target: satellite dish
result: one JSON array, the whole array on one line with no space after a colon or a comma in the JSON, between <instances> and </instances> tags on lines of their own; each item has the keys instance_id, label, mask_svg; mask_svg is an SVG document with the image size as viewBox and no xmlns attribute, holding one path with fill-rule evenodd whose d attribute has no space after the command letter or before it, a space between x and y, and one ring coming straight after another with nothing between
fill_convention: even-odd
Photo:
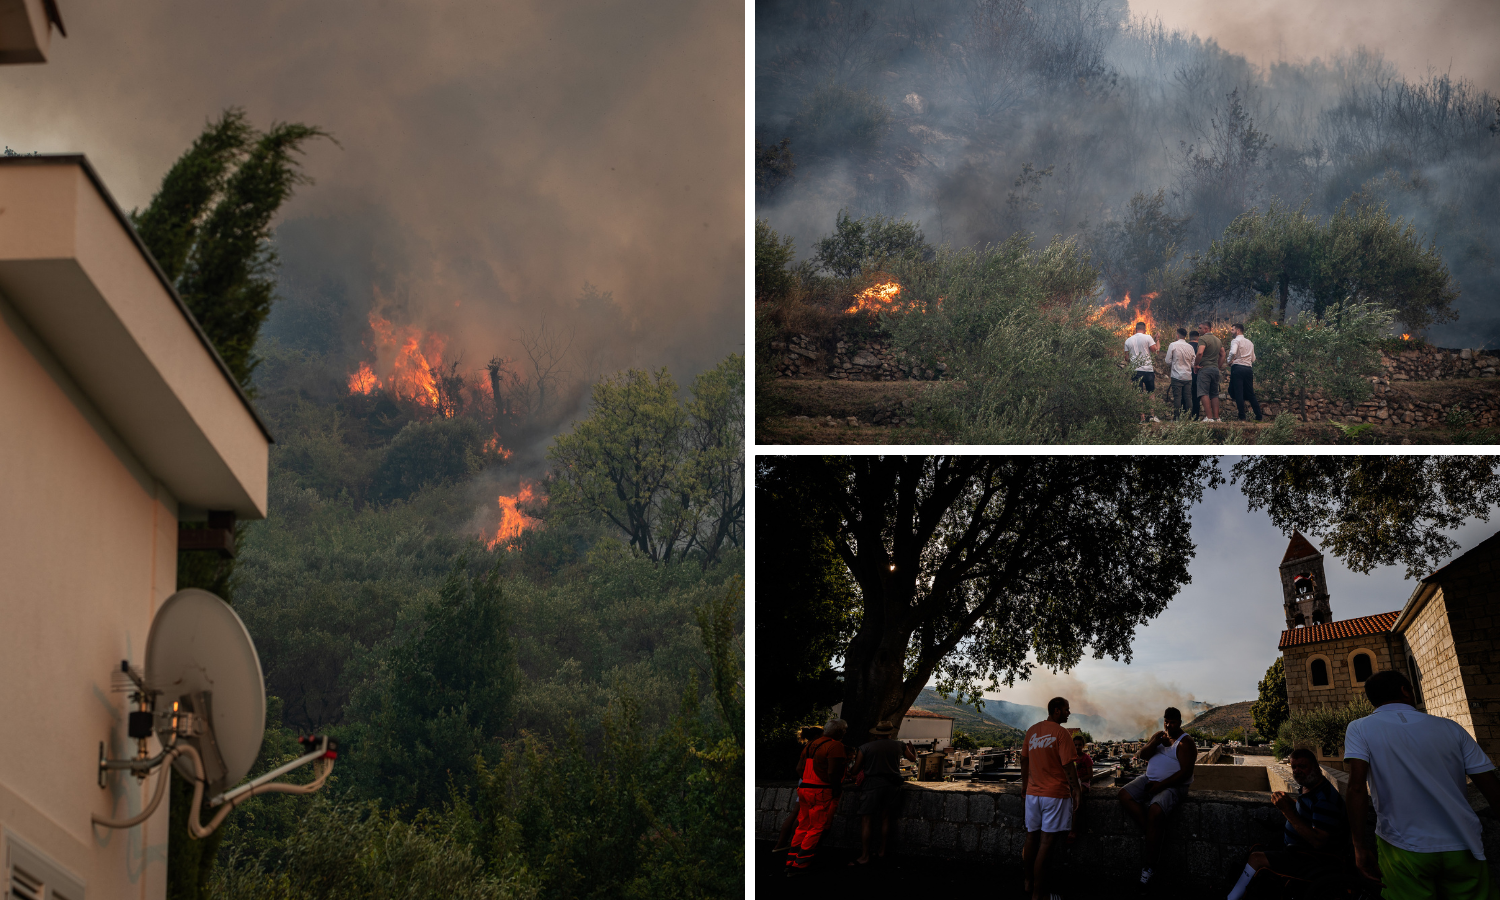
<instances>
[{"instance_id":1,"label":"satellite dish","mask_svg":"<svg viewBox=\"0 0 1500 900\"><path fill-rule=\"evenodd\" d=\"M155 615L147 641L145 683L150 689L161 692L156 719L156 731L164 746L173 742L183 712L208 725L184 740L194 745L202 760L208 791L215 794L246 777L262 747L266 709L264 679L254 644L243 623L228 604L208 591L189 587L170 596ZM185 757L178 757L173 764L188 779L199 775Z\"/></svg>"}]
</instances>

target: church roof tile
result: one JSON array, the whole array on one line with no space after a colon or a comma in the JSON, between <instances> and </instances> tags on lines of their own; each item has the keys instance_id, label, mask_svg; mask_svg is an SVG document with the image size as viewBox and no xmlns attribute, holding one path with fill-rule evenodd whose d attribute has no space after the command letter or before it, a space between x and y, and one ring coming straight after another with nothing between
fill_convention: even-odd
<instances>
[{"instance_id":1,"label":"church roof tile","mask_svg":"<svg viewBox=\"0 0 1500 900\"><path fill-rule=\"evenodd\" d=\"M1277 649L1283 649L1287 647L1371 634L1389 632L1400 615L1400 610L1385 613L1283 631Z\"/></svg>"}]
</instances>

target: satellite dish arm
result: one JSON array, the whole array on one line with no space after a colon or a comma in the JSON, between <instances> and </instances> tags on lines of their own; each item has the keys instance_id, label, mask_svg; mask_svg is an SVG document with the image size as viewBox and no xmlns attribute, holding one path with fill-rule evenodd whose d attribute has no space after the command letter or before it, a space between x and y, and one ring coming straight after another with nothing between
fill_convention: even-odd
<instances>
[{"instance_id":1,"label":"satellite dish arm","mask_svg":"<svg viewBox=\"0 0 1500 900\"><path fill-rule=\"evenodd\" d=\"M138 768L138 762L146 762L154 765L161 762L162 767L158 772L156 786L152 799L148 805L136 816L122 820L113 820L104 818L95 813L91 817L94 824L110 828L130 828L143 822L153 814L164 795L166 786L170 778L171 763L184 749L175 746L164 751L156 760L140 761L128 761L123 765L109 765L108 768Z\"/></svg>"},{"instance_id":2,"label":"satellite dish arm","mask_svg":"<svg viewBox=\"0 0 1500 900\"><path fill-rule=\"evenodd\" d=\"M266 783L265 779L272 774L290 770L285 768L239 788L231 800L224 794L220 811L206 824L199 824L199 818L204 789L202 760L196 749L187 744L181 745L181 755L190 760L197 775L194 779L194 794L188 821L189 831L192 837L200 839L209 836L236 806L258 794L278 792L282 793L303 794L313 793L321 788L332 770L335 755L328 751L328 738L324 737L322 749L299 760L297 766L314 759L322 764L320 773L315 780L305 785L282 783Z\"/></svg>"},{"instance_id":3,"label":"satellite dish arm","mask_svg":"<svg viewBox=\"0 0 1500 900\"><path fill-rule=\"evenodd\" d=\"M303 790L285 791L275 787L264 790L256 790L263 785L299 767L326 757L330 760L329 767L331 771L332 760L336 758L336 751L330 749L329 737L323 736L319 747L311 752L236 788L224 792L209 800L209 806L215 807L227 802L239 803L238 797L245 792L258 793L265 793L272 789L276 792L311 793ZM285 787L304 787L295 785L285 785Z\"/></svg>"}]
</instances>

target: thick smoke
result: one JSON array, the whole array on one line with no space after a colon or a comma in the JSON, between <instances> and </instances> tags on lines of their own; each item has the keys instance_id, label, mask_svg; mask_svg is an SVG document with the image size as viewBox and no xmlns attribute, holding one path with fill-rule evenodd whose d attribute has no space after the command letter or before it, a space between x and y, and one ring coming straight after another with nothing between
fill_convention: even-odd
<instances>
[{"instance_id":1,"label":"thick smoke","mask_svg":"<svg viewBox=\"0 0 1500 900\"><path fill-rule=\"evenodd\" d=\"M1201 4L1204 28L1231 28L1250 58L1219 46L1211 29L1195 35L1131 13L1124 0L850 0L838 3L763 3L757 8L756 137L764 149L787 139L795 167L786 181L784 162L760 167L757 214L794 239L803 259L832 228L838 211L919 220L929 242L960 247L1000 242L1018 233L1076 236L1104 267L1108 293L1144 289L1151 268L1205 248L1238 213L1277 198L1326 218L1355 193L1384 202L1437 243L1462 291L1458 320L1434 327L1426 337L1446 347L1500 343L1500 220L1488 199L1500 194L1500 141L1495 98L1480 88L1494 82L1495 57L1460 50L1493 43L1494 27L1464 37L1449 74L1446 59L1432 58L1436 71L1386 59L1382 47L1403 40L1403 53L1433 53L1431 20L1404 29L1391 3L1359 6L1365 30L1323 31L1324 38L1349 41L1296 63L1302 44L1269 54L1260 30L1240 28L1226 4ZM1255 5L1253 15L1302 30L1345 4ZM1495 18L1470 2L1464 21ZM1147 236L1117 226L1155 224ZM1477 73L1457 68L1459 60L1476 60Z\"/></svg>"},{"instance_id":2,"label":"thick smoke","mask_svg":"<svg viewBox=\"0 0 1500 900\"><path fill-rule=\"evenodd\" d=\"M1173 684L1164 684L1148 673L1142 673L1124 681L1114 681L1104 684L1089 684L1068 673L1056 673L1037 668L1027 681L1003 693L1001 700L1045 709L1048 701L1057 695L1067 698L1073 717L1093 717L1107 723L1091 734L1098 740L1131 740L1147 736L1160 729L1162 712L1168 707L1177 707L1189 722L1196 715L1198 707L1192 694Z\"/></svg>"},{"instance_id":3,"label":"thick smoke","mask_svg":"<svg viewBox=\"0 0 1500 900\"><path fill-rule=\"evenodd\" d=\"M318 183L302 187L285 209L278 233L286 305L272 316L270 332L312 350L360 359L374 307L394 322L447 333L450 358L481 372L490 356L525 357L520 338L547 328L566 339L567 394L558 404L557 425L579 412L593 377L625 367L669 367L681 383L743 346L743 18L734 5L689 3L494 4L405 0L375 5L344 0L310 4L278 0L230 4L62 2L69 38L54 37L49 64L0 70L1 141L19 152L86 152L125 209L146 204L168 166L224 107L241 105L259 127L286 120L319 125L338 140L309 143L304 168Z\"/></svg>"}]
</instances>

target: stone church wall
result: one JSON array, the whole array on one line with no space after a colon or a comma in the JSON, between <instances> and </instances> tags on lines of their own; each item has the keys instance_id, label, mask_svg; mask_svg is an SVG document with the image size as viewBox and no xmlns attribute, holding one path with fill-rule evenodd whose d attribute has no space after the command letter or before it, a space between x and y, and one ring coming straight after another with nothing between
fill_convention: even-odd
<instances>
[{"instance_id":1,"label":"stone church wall","mask_svg":"<svg viewBox=\"0 0 1500 900\"><path fill-rule=\"evenodd\" d=\"M1406 655L1399 636L1389 633L1381 633L1288 647L1282 651L1286 675L1289 707L1293 713L1320 707L1342 707L1354 700L1364 698L1363 687L1354 685L1350 656L1357 650L1362 649L1372 652L1373 672L1393 668L1406 672ZM1328 687L1315 687L1311 684L1310 661L1316 657L1327 659L1331 681Z\"/></svg>"},{"instance_id":2,"label":"stone church wall","mask_svg":"<svg viewBox=\"0 0 1500 900\"><path fill-rule=\"evenodd\" d=\"M1455 720L1472 734L1474 729L1466 698L1444 593L1440 588L1405 631L1405 637L1410 648L1420 680L1420 695L1423 711Z\"/></svg>"},{"instance_id":3,"label":"stone church wall","mask_svg":"<svg viewBox=\"0 0 1500 900\"><path fill-rule=\"evenodd\" d=\"M1452 717L1464 724L1493 760L1500 760L1500 560L1475 558L1457 570L1438 574L1440 591L1434 602L1441 598L1447 611L1446 619L1452 636L1452 645L1463 690L1464 711L1455 711Z\"/></svg>"}]
</instances>

